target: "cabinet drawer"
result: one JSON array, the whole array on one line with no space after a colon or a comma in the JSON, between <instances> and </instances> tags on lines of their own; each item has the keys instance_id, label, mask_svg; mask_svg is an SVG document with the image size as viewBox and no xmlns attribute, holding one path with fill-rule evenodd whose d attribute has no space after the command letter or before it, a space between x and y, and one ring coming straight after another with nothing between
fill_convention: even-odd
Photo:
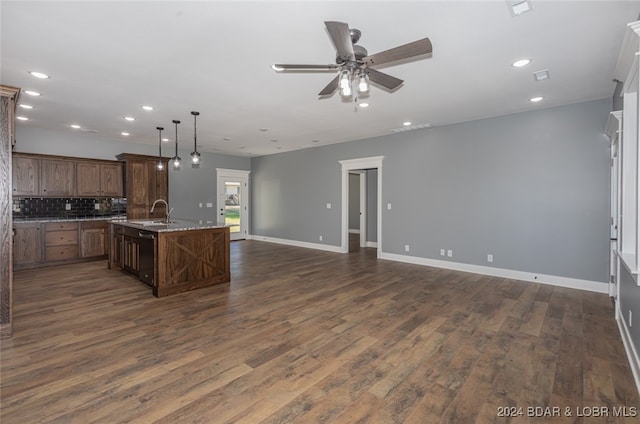
<instances>
[{"instance_id":1,"label":"cabinet drawer","mask_svg":"<svg viewBox=\"0 0 640 424\"><path fill-rule=\"evenodd\" d=\"M76 229L71 231L49 231L46 233L45 240L46 246L71 245L77 244L78 240L78 233Z\"/></svg>"},{"instance_id":2,"label":"cabinet drawer","mask_svg":"<svg viewBox=\"0 0 640 424\"><path fill-rule=\"evenodd\" d=\"M88 229L104 229L106 230L108 225L107 221L82 221L81 223L81 227L83 230Z\"/></svg>"},{"instance_id":3,"label":"cabinet drawer","mask_svg":"<svg viewBox=\"0 0 640 424\"><path fill-rule=\"evenodd\" d=\"M72 260L78 258L78 251L77 246L47 246L45 254L46 260L47 262L52 261Z\"/></svg>"},{"instance_id":4,"label":"cabinet drawer","mask_svg":"<svg viewBox=\"0 0 640 424\"><path fill-rule=\"evenodd\" d=\"M76 222L51 222L45 224L45 231L51 231L72 230L77 230L78 228L78 223Z\"/></svg>"}]
</instances>

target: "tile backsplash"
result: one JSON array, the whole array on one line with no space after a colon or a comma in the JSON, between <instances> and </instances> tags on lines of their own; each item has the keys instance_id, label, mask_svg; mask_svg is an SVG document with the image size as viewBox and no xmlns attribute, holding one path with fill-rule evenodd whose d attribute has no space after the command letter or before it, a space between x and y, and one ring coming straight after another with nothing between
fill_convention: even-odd
<instances>
[{"instance_id":1,"label":"tile backsplash","mask_svg":"<svg viewBox=\"0 0 640 424\"><path fill-rule=\"evenodd\" d=\"M12 209L14 218L41 218L50 217L65 218L63 217L74 218L118 215L121 214L126 214L126 198L44 198L39 197L35 198L13 198Z\"/></svg>"}]
</instances>

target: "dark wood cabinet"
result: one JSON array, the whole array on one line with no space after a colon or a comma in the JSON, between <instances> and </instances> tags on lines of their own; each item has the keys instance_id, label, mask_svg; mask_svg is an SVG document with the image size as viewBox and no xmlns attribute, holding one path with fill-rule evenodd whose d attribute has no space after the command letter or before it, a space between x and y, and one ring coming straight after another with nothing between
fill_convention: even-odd
<instances>
[{"instance_id":1,"label":"dark wood cabinet","mask_svg":"<svg viewBox=\"0 0 640 424\"><path fill-rule=\"evenodd\" d=\"M78 260L78 222L53 222L45 224L45 262L70 261Z\"/></svg>"},{"instance_id":2,"label":"dark wood cabinet","mask_svg":"<svg viewBox=\"0 0 640 424\"><path fill-rule=\"evenodd\" d=\"M14 155L12 159L12 192L14 196L40 196L40 159L28 156Z\"/></svg>"},{"instance_id":3,"label":"dark wood cabinet","mask_svg":"<svg viewBox=\"0 0 640 424\"><path fill-rule=\"evenodd\" d=\"M127 203L127 219L147 219L149 218L160 219L165 217L167 212L165 205L161 203L157 204L152 215L150 211L155 200L162 199L168 202L168 158L163 158L165 165L163 170L157 170L158 157L123 153L117 156L118 160L124 161L126 182L125 180Z\"/></svg>"},{"instance_id":4,"label":"dark wood cabinet","mask_svg":"<svg viewBox=\"0 0 640 424\"><path fill-rule=\"evenodd\" d=\"M123 193L122 182L122 164L118 163L82 162L76 162L76 196L83 196L110 197L122 197Z\"/></svg>"},{"instance_id":5,"label":"dark wood cabinet","mask_svg":"<svg viewBox=\"0 0 640 424\"><path fill-rule=\"evenodd\" d=\"M40 193L47 196L66 197L72 197L75 193L75 162L68 160L42 159L40 171Z\"/></svg>"},{"instance_id":6,"label":"dark wood cabinet","mask_svg":"<svg viewBox=\"0 0 640 424\"><path fill-rule=\"evenodd\" d=\"M17 267L37 265L43 262L42 247L42 232L40 223L13 223L13 264Z\"/></svg>"},{"instance_id":7,"label":"dark wood cabinet","mask_svg":"<svg viewBox=\"0 0 640 424\"><path fill-rule=\"evenodd\" d=\"M108 239L107 234L107 229L108 225L107 221L82 221L80 224L80 258L86 258L105 257L108 252L108 247L107 243Z\"/></svg>"}]
</instances>

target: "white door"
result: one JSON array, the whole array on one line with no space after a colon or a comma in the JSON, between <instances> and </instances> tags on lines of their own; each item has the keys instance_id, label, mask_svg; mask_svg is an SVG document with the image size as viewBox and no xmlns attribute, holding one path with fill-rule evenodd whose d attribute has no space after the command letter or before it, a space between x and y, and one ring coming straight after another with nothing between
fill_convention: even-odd
<instances>
[{"instance_id":1,"label":"white door","mask_svg":"<svg viewBox=\"0 0 640 424\"><path fill-rule=\"evenodd\" d=\"M218 221L230 226L230 236L232 240L246 239L248 234L249 198L248 199L249 185L249 171L221 169L217 169L217 207Z\"/></svg>"}]
</instances>

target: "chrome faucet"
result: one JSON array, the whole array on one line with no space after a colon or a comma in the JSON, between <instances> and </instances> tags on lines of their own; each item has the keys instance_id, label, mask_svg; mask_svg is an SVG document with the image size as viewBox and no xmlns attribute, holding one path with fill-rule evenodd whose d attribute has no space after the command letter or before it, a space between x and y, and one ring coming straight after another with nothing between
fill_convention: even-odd
<instances>
[{"instance_id":1,"label":"chrome faucet","mask_svg":"<svg viewBox=\"0 0 640 424\"><path fill-rule=\"evenodd\" d=\"M167 211L166 216L166 223L170 223L170 215L173 210L173 208L169 209L169 206L167 202L163 199L158 199L156 200L155 200L151 208L150 213L153 213L155 207L157 203L164 203Z\"/></svg>"}]
</instances>

